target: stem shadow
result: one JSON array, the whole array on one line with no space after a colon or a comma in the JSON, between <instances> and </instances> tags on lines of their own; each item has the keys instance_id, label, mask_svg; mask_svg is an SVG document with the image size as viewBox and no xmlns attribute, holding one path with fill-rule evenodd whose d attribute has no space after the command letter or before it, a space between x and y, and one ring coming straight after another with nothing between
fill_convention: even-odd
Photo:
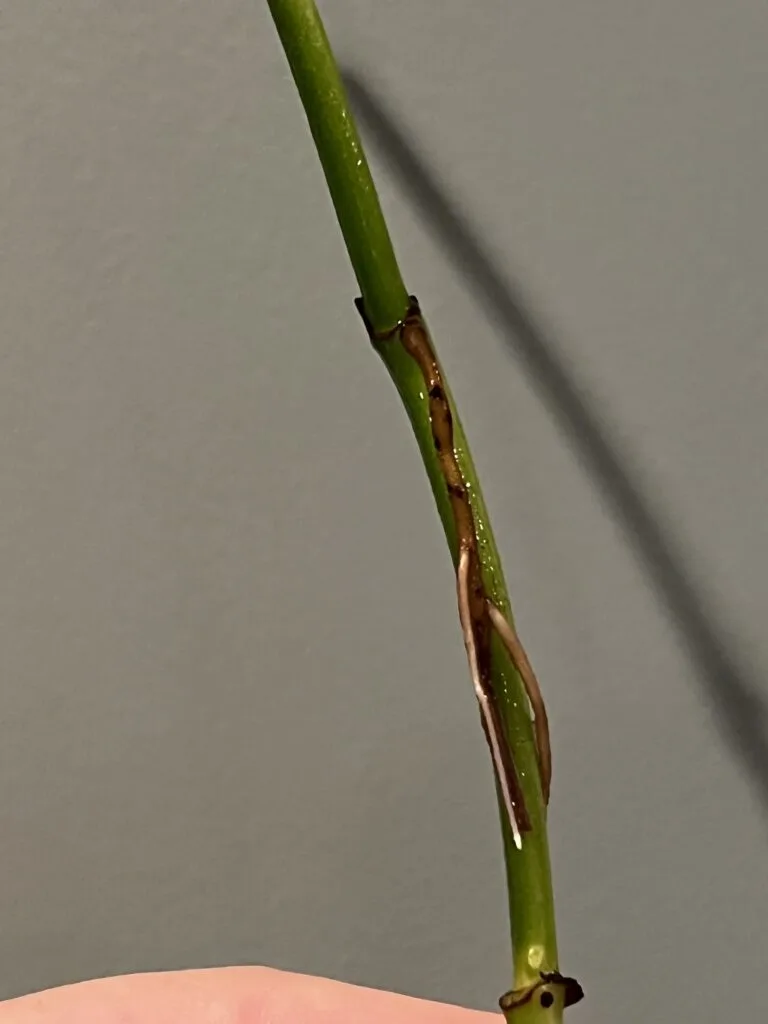
<instances>
[{"instance_id":1,"label":"stem shadow","mask_svg":"<svg viewBox=\"0 0 768 1024\"><path fill-rule=\"evenodd\" d=\"M429 168L415 141L363 76L347 68L342 74L354 109L396 175L403 190L438 243L471 285L484 314L503 330L507 350L518 360L567 439L575 448L608 502L629 544L684 641L705 698L714 708L717 731L759 798L764 817L768 818L768 741L765 698L759 693L756 679L747 670L719 628L704 596L694 585L679 546L669 531L661 526L651 504L634 482L626 455L606 435L559 356L555 345L544 335L526 308L518 286L506 279L470 221L463 216Z\"/></svg>"}]
</instances>

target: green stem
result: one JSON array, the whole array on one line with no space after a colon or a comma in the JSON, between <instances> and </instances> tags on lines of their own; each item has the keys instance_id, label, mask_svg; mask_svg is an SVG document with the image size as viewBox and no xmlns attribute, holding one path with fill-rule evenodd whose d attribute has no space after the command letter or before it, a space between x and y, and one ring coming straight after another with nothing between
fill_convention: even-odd
<instances>
[{"instance_id":1,"label":"green stem","mask_svg":"<svg viewBox=\"0 0 768 1024\"><path fill-rule=\"evenodd\" d=\"M320 158L341 230L369 317L376 331L391 329L405 313L408 298L367 162L349 106L338 69L315 3L290 0L267 0L292 72Z\"/></svg>"},{"instance_id":2,"label":"green stem","mask_svg":"<svg viewBox=\"0 0 768 1024\"><path fill-rule=\"evenodd\" d=\"M405 316L409 303L379 201L353 120L342 81L313 0L268 0L316 145L362 297L363 306L374 334L391 331ZM516 849L502 804L501 813L509 894L515 990L541 983L541 972L557 972L558 962L546 819L531 721L522 681L501 643L494 637L491 642L491 677L533 828L524 834L521 850ZM458 536L444 476L435 446L423 373L401 343L386 341L375 344L398 390L410 420L434 494L454 564L458 562ZM509 617L511 612L501 564L469 448L450 393L455 457L471 500L483 582L488 597ZM554 1006L543 1006L538 996L509 1014L515 1022L544 1021L553 1024L562 1016L562 993L556 985Z\"/></svg>"}]
</instances>

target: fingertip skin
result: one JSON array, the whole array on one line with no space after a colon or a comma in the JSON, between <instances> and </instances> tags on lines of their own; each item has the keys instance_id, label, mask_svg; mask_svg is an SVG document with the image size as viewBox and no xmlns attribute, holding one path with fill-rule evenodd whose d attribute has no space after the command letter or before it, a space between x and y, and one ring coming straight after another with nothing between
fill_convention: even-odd
<instances>
[{"instance_id":1,"label":"fingertip skin","mask_svg":"<svg viewBox=\"0 0 768 1024\"><path fill-rule=\"evenodd\" d=\"M499 1016L304 975L290 973L263 967L231 967L173 972L129 975L83 982L32 994L0 1003L0 1024L500 1024Z\"/></svg>"}]
</instances>

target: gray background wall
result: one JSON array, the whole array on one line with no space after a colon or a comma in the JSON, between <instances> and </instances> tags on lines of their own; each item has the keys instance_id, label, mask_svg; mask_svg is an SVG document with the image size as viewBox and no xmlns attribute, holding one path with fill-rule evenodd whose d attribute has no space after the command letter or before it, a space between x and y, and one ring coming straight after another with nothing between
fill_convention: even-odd
<instances>
[{"instance_id":1,"label":"gray background wall","mask_svg":"<svg viewBox=\"0 0 768 1024\"><path fill-rule=\"evenodd\" d=\"M4 996L102 973L256 961L488 1008L508 983L505 899L490 770L465 672L448 561L407 423L351 305L356 291L283 57L263 2L6 0L0 13L0 237L0 665L0 990ZM591 439L573 421L573 397L542 380L501 318L484 319L464 274L440 247L380 148L372 159L409 285L426 306L480 466L524 636L547 691L556 747L552 837L564 969L579 975L589 994L573 1021L713 1021L760 1018L768 1006L767 760L765 750L768 583L766 413L768 8L755 2L326 2L322 6L338 52L387 101L457 206L494 250L497 268L527 301L540 341L558 362L654 520L649 527L612 470L601 483Z\"/></svg>"}]
</instances>

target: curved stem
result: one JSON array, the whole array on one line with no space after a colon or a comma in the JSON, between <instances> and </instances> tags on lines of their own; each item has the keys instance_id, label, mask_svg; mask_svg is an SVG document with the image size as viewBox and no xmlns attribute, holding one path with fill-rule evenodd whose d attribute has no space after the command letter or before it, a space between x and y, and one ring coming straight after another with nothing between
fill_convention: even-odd
<instances>
[{"instance_id":1,"label":"curved stem","mask_svg":"<svg viewBox=\"0 0 768 1024\"><path fill-rule=\"evenodd\" d=\"M505 1010L510 1020L555 1023L561 1019L565 989L560 983L544 797L539 762L526 691L514 661L488 616L488 607L511 623L511 611L501 564L476 472L456 407L418 307L408 297L336 63L313 0L268 0L316 145L361 294L361 311L374 345L390 373L411 422L432 489L456 570L463 554L472 559L476 615L471 626L486 663L487 685L502 723L503 737L512 760L527 829L516 836L497 774L497 793L500 802L509 894L515 997L507 999Z\"/></svg>"}]
</instances>

